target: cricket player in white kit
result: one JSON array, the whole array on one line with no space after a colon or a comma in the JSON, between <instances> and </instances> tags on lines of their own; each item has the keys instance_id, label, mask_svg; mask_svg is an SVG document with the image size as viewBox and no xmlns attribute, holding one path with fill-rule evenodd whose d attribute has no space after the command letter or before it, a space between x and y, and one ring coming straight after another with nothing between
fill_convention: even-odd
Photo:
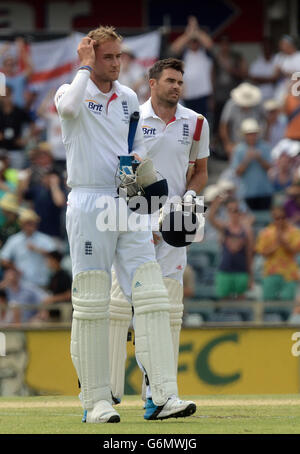
<instances>
[{"instance_id":1,"label":"cricket player in white kit","mask_svg":"<svg viewBox=\"0 0 300 454\"><path fill-rule=\"evenodd\" d=\"M168 182L170 200L179 196L180 200L189 201L203 190L207 182L207 159L209 155L209 126L206 118L202 118L200 139L197 143L197 156L194 167L194 172L191 179L187 182L187 172L189 164L189 158L198 116L196 112L186 108L178 103L183 87L183 64L180 60L169 58L155 63L149 72L149 81L151 92L151 98L140 107L145 144L148 152L148 156L153 162L155 167ZM165 285L168 291L171 308L170 313L170 322L174 353L174 365L177 372L179 345L179 340L183 311L183 275L187 260L186 247L179 248L171 246L164 241L160 233L156 230L153 234L156 258L161 268ZM112 287L110 309L110 346L112 389L113 394L116 399L121 399L124 391L124 377L127 333L132 316L131 309L120 288L114 275ZM148 385L146 397L146 407L145 419L157 419L150 387Z\"/></svg>"},{"instance_id":2,"label":"cricket player in white kit","mask_svg":"<svg viewBox=\"0 0 300 454\"><path fill-rule=\"evenodd\" d=\"M80 396L85 412L84 421L89 423L120 422L120 416L112 406L109 364L109 306L111 282L111 269L113 261L122 290L135 309L136 323L136 349L139 360L147 372L152 388L154 403L169 417L182 411L184 417L195 412L197 406L192 402L183 402L177 398L177 386L174 365L171 359L173 352L169 318L170 307L167 292L164 286L160 269L156 261L151 231L140 231L112 229L100 231L98 220L104 200L109 200L111 210L117 209L121 202L117 195L115 176L119 163L119 156L128 156L128 135L130 115L139 108L137 98L133 91L117 82L120 69L121 37L110 27L100 27L84 37L78 47L78 54L82 65L71 84L61 86L56 93L55 102L61 120L63 141L67 152L68 185L72 188L68 199L67 218L67 231L70 245L73 279L72 291L73 315L71 338L71 356L81 384ZM141 160L146 154L140 123L137 128L132 152Z\"/></svg>"}]
</instances>

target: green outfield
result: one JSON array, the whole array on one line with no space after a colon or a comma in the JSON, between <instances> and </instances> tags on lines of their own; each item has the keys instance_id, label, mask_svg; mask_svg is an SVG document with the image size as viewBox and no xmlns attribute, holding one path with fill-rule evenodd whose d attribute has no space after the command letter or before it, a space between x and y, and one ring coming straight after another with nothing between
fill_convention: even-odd
<instances>
[{"instance_id":1,"label":"green outfield","mask_svg":"<svg viewBox=\"0 0 300 454\"><path fill-rule=\"evenodd\" d=\"M147 422L143 420L143 414L142 401L137 397L126 397L118 409L121 416L121 424L81 424L82 411L77 398L57 396L53 397L28 397L0 398L0 434L7 434L300 434L300 395L259 395L253 396L187 396L197 402L197 412L189 418Z\"/></svg>"}]
</instances>

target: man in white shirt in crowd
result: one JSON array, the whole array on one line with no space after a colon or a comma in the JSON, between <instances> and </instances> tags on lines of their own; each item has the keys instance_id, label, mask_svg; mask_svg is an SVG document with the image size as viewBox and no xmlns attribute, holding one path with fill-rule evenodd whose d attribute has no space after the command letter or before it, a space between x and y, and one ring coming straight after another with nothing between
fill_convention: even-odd
<instances>
[{"instance_id":1,"label":"man in white shirt in crowd","mask_svg":"<svg viewBox=\"0 0 300 454\"><path fill-rule=\"evenodd\" d=\"M265 38L262 44L262 51L261 55L256 58L252 63L249 68L249 76L251 81L260 88L262 96L262 101L268 100L273 98L274 94L275 85L274 80L274 74L276 66L275 57L272 51L272 46L270 38Z\"/></svg>"},{"instance_id":2,"label":"man in white shirt in crowd","mask_svg":"<svg viewBox=\"0 0 300 454\"><path fill-rule=\"evenodd\" d=\"M127 229L122 230L118 225L112 227L99 221L108 203L110 212L118 212L123 200L128 214L129 209L122 198L118 197L116 175L119 165L128 155L128 135L131 115L139 110L137 95L130 89L117 82L120 70L121 48L121 38L112 27L101 26L84 37L78 47L78 53L81 65L72 83L59 88L55 98L56 106L61 119L63 140L66 148L68 179L67 183L72 189L68 198L67 220L66 224L70 246L73 280L72 292L73 316L71 338L71 355L81 386L80 398L84 409L84 421L89 423L120 422L120 416L112 406L109 366L109 307L111 280L111 269L113 261L122 290L135 309L136 319L136 345L137 357L147 372L153 391L153 399L157 407L160 417L188 416L196 411L195 403L189 401L185 402L178 400L169 317L170 307L167 291L164 286L161 272L155 257L151 229L138 231L127 224ZM140 121L137 126L132 152L139 159L144 158L146 154ZM119 219L115 216L116 225Z\"/></svg>"},{"instance_id":3,"label":"man in white shirt in crowd","mask_svg":"<svg viewBox=\"0 0 300 454\"><path fill-rule=\"evenodd\" d=\"M202 116L202 128L199 142L197 142L197 152L193 175L191 179L187 182L187 174L190 152L197 121L197 113L178 104L183 88L184 65L182 61L174 58L169 58L155 63L149 70L149 80L151 95L148 101L141 106L142 125L148 156L153 162L155 167L168 182L170 200L177 198L184 201L193 198L203 190L207 181L207 159L209 155L209 126L207 120ZM180 332L183 312L183 276L187 261L186 247L174 247L165 242L160 231L154 231L153 235L157 260L162 270L165 285L168 291L171 306L170 321L173 343L175 368L177 371ZM112 392L117 401L121 399L124 391L124 376L127 334L132 316L131 308L121 291L115 279L112 288L110 311L110 341ZM158 419L160 414L156 415L156 407L152 399L151 386L147 386L145 419Z\"/></svg>"},{"instance_id":4,"label":"man in white shirt in crowd","mask_svg":"<svg viewBox=\"0 0 300 454\"><path fill-rule=\"evenodd\" d=\"M274 59L275 65L274 80L277 81L274 97L281 103L283 103L286 95L287 95L290 81L293 74L300 71L300 52L297 46L296 39L289 35L283 35L279 42L279 53L276 54Z\"/></svg>"},{"instance_id":5,"label":"man in white shirt in crowd","mask_svg":"<svg viewBox=\"0 0 300 454\"><path fill-rule=\"evenodd\" d=\"M214 44L212 40L206 32L200 29L196 17L190 16L185 32L174 41L171 46L171 51L175 56L179 56L183 59L185 67L185 72L184 77L185 85L183 93L184 106L201 113L206 117L210 109L210 101L213 90L212 77L213 79L213 60L209 53L212 49Z\"/></svg>"}]
</instances>

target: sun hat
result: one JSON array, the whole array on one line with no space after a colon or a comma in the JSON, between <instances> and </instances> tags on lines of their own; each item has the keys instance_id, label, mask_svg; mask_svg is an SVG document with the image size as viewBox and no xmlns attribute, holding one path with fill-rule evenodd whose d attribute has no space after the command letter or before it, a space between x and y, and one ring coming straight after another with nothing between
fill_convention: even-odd
<instances>
[{"instance_id":1,"label":"sun hat","mask_svg":"<svg viewBox=\"0 0 300 454\"><path fill-rule=\"evenodd\" d=\"M231 97L236 104L241 107L253 107L257 105L261 102L262 97L261 90L257 87L251 84L244 82L237 87L231 91Z\"/></svg>"}]
</instances>

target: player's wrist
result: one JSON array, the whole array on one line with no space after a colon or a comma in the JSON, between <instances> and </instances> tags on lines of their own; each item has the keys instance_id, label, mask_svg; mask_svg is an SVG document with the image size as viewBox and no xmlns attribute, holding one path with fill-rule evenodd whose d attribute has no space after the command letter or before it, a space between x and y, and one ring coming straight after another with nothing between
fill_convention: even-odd
<instances>
[{"instance_id":1,"label":"player's wrist","mask_svg":"<svg viewBox=\"0 0 300 454\"><path fill-rule=\"evenodd\" d=\"M187 196L195 197L197 196L196 191L192 190L188 190L184 195L184 198L189 197Z\"/></svg>"},{"instance_id":2,"label":"player's wrist","mask_svg":"<svg viewBox=\"0 0 300 454\"><path fill-rule=\"evenodd\" d=\"M79 69L85 69L90 71L91 73L93 70L93 62L89 61L83 61L83 63L82 61Z\"/></svg>"}]
</instances>

